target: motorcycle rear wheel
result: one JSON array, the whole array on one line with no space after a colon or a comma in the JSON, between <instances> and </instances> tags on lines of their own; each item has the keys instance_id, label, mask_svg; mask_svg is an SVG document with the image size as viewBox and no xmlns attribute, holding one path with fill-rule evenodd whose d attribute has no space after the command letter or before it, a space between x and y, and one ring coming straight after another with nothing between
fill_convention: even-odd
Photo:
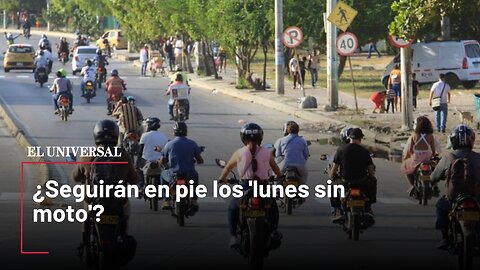
<instances>
[{"instance_id":1,"label":"motorcycle rear wheel","mask_svg":"<svg viewBox=\"0 0 480 270\"><path fill-rule=\"evenodd\" d=\"M181 227L183 227L185 224L185 203L182 199L180 202L176 203L175 203L177 219L177 224Z\"/></svg>"},{"instance_id":2,"label":"motorcycle rear wheel","mask_svg":"<svg viewBox=\"0 0 480 270\"><path fill-rule=\"evenodd\" d=\"M287 197L285 201L285 208L287 215L291 215L292 213L292 204L293 200L292 199Z\"/></svg>"},{"instance_id":3,"label":"motorcycle rear wheel","mask_svg":"<svg viewBox=\"0 0 480 270\"><path fill-rule=\"evenodd\" d=\"M149 207L155 211L158 211L158 198L159 197L155 196L151 199L151 207ZM156 187L158 187L159 183L159 181L157 177L153 176L149 176L151 180L150 179L150 183L154 183L152 184Z\"/></svg>"},{"instance_id":4,"label":"motorcycle rear wheel","mask_svg":"<svg viewBox=\"0 0 480 270\"><path fill-rule=\"evenodd\" d=\"M250 269L255 270L263 269L265 250L266 245L265 242L265 222L263 218L256 218L254 223L255 228L249 228L250 232L249 233L249 253L248 258Z\"/></svg>"},{"instance_id":5,"label":"motorcycle rear wheel","mask_svg":"<svg viewBox=\"0 0 480 270\"><path fill-rule=\"evenodd\" d=\"M463 245L459 247L460 249L458 255L458 257L459 269L464 270L469 270L473 269L473 252L474 236L464 236L463 243Z\"/></svg>"}]
</instances>

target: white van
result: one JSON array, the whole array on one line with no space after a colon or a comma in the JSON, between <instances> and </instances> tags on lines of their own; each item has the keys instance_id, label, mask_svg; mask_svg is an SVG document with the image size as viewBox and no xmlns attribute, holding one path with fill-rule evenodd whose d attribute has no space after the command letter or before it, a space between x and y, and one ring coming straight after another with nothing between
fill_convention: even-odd
<instances>
[{"instance_id":1,"label":"white van","mask_svg":"<svg viewBox=\"0 0 480 270\"><path fill-rule=\"evenodd\" d=\"M420 84L432 83L437 81L441 73L446 74L446 80L452 88L456 88L461 84L468 89L473 88L480 79L480 44L475 40L461 40L459 41L445 41L423 42L412 44L412 72L416 73L416 77ZM388 81L390 72L395 66L400 64L400 58L398 54L387 66L385 71L382 76L382 83L386 86Z\"/></svg>"}]
</instances>

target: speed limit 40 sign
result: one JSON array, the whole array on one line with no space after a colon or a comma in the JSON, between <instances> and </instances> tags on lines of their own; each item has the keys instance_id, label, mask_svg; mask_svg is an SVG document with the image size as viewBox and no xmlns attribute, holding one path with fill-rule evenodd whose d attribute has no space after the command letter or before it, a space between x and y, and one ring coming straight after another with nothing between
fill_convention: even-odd
<instances>
[{"instance_id":1,"label":"speed limit 40 sign","mask_svg":"<svg viewBox=\"0 0 480 270\"><path fill-rule=\"evenodd\" d=\"M343 56L349 56L353 54L356 50L358 47L358 40L356 36L352 33L348 32L344 32L338 36L336 43L337 53Z\"/></svg>"}]
</instances>

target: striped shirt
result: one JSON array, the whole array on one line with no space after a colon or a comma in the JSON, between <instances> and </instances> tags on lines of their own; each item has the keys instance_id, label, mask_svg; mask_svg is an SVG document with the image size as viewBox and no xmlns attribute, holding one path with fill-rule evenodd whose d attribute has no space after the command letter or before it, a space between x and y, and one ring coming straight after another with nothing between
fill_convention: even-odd
<instances>
[{"instance_id":1,"label":"striped shirt","mask_svg":"<svg viewBox=\"0 0 480 270\"><path fill-rule=\"evenodd\" d=\"M140 125L140 121L144 120L143 119L143 116L139 109L134 105L129 103L125 104L123 104L117 107L114 111L112 115L120 119L120 126L124 128L126 133L127 132L132 131L136 131L139 129Z\"/></svg>"},{"instance_id":2,"label":"striped shirt","mask_svg":"<svg viewBox=\"0 0 480 270\"><path fill-rule=\"evenodd\" d=\"M396 95L395 90L391 89L390 88L387 92L387 99L394 99Z\"/></svg>"}]
</instances>

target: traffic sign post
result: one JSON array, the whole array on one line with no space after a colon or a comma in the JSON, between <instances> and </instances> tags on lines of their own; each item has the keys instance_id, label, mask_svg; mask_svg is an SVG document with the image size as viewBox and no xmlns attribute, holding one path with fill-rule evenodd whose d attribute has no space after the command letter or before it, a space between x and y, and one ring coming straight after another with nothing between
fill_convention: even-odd
<instances>
[{"instance_id":1,"label":"traffic sign post","mask_svg":"<svg viewBox=\"0 0 480 270\"><path fill-rule=\"evenodd\" d=\"M283 33L282 36L282 41L285 46L289 48L294 48L298 46L302 43L303 39L303 33L300 28L293 26L289 26L291 27L286 28Z\"/></svg>"},{"instance_id":2,"label":"traffic sign post","mask_svg":"<svg viewBox=\"0 0 480 270\"><path fill-rule=\"evenodd\" d=\"M336 44L337 50L337 51L340 55L345 56L348 58L349 65L352 84L353 88L356 112L358 112L358 104L355 84L354 82L353 69L352 67L350 55L351 55L357 50L358 46L358 39L353 33L347 32L344 33L338 36Z\"/></svg>"}]
</instances>

